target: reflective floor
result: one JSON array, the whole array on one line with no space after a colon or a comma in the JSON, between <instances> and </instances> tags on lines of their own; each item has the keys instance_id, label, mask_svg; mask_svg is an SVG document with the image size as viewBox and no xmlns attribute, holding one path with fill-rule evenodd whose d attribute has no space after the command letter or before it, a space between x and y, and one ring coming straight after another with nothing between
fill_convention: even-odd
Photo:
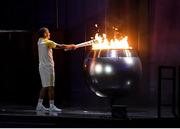
<instances>
[{"instance_id":1,"label":"reflective floor","mask_svg":"<svg viewBox=\"0 0 180 129\"><path fill-rule=\"evenodd\" d=\"M157 112L156 108L144 107L139 107L133 108L135 107L128 108L127 106L127 118L123 120L123 118L113 118L112 115L111 111L103 110L87 109L79 107L69 108L62 109L62 112L58 113L52 112L54 113L48 112L45 113L41 112L37 112L35 111L35 107L30 106L8 105L1 105L0 108L0 126L3 127L130 127L134 125L132 124L126 124L124 123L131 122L138 123L137 120L139 121L144 120L157 120ZM171 112L171 108L164 108L163 112L162 113L162 118L170 119L174 119L174 117ZM123 121L123 123L119 124L120 121ZM97 124L92 124L92 122L94 123L95 122Z\"/></svg>"},{"instance_id":2,"label":"reflective floor","mask_svg":"<svg viewBox=\"0 0 180 129\"><path fill-rule=\"evenodd\" d=\"M102 110L98 109L97 110L93 109L89 109L77 107L71 108L64 108L63 107L62 112L58 113L54 112L37 112L35 109L35 107L29 106L8 105L1 105L0 108L0 115L13 115L32 116L47 116L60 117L64 117L87 118L105 118L109 119L112 118L111 115L111 111L106 110ZM157 118L157 110L156 108L148 107L136 107L138 108L133 107L129 108L127 106L127 114L128 118ZM171 110L172 109L167 107L162 110L162 117L168 118L172 118L174 117L171 111Z\"/></svg>"}]
</instances>

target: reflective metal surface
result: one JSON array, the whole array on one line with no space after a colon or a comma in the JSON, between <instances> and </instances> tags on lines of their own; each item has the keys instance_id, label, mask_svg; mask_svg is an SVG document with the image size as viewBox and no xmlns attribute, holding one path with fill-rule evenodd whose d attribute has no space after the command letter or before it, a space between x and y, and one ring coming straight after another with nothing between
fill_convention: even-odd
<instances>
[{"instance_id":1,"label":"reflective metal surface","mask_svg":"<svg viewBox=\"0 0 180 129\"><path fill-rule=\"evenodd\" d=\"M95 50L90 52L87 56L84 62L84 68L85 78L90 89L97 95L101 97L113 96L117 95L121 95L125 93L131 89L136 87L140 79L142 72L142 65L140 59L137 55L133 49L119 49L115 50Z\"/></svg>"}]
</instances>

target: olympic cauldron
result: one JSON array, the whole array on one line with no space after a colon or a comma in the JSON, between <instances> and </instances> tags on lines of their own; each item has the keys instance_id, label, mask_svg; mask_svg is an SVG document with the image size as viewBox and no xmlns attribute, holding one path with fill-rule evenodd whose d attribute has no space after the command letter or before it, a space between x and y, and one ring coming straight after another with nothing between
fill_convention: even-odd
<instances>
[{"instance_id":1,"label":"olympic cauldron","mask_svg":"<svg viewBox=\"0 0 180 129\"><path fill-rule=\"evenodd\" d=\"M132 89L136 88L140 80L140 79L142 72L142 65L140 59L137 54L135 50L127 48L119 49L112 48L108 49L92 49L88 54L84 61L84 70L85 78L89 87L97 96L104 97L108 97L124 95L125 94Z\"/></svg>"}]
</instances>

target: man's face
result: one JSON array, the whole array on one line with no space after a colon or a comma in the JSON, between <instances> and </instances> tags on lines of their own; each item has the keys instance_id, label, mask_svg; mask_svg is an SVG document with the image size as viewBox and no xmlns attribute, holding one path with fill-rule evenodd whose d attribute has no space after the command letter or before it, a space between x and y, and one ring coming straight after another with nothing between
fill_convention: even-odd
<instances>
[{"instance_id":1,"label":"man's face","mask_svg":"<svg viewBox=\"0 0 180 129\"><path fill-rule=\"evenodd\" d=\"M50 39L50 32L47 30L44 34L44 36L46 39Z\"/></svg>"}]
</instances>

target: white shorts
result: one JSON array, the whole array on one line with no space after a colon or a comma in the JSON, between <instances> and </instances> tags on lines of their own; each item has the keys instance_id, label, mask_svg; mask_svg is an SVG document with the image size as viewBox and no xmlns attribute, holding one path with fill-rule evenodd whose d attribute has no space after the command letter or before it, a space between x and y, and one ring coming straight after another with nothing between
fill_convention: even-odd
<instances>
[{"instance_id":1,"label":"white shorts","mask_svg":"<svg viewBox=\"0 0 180 129\"><path fill-rule=\"evenodd\" d=\"M55 76L54 67L41 66L40 68L39 66L39 71L41 79L42 87L47 87L56 85L55 84Z\"/></svg>"}]
</instances>

